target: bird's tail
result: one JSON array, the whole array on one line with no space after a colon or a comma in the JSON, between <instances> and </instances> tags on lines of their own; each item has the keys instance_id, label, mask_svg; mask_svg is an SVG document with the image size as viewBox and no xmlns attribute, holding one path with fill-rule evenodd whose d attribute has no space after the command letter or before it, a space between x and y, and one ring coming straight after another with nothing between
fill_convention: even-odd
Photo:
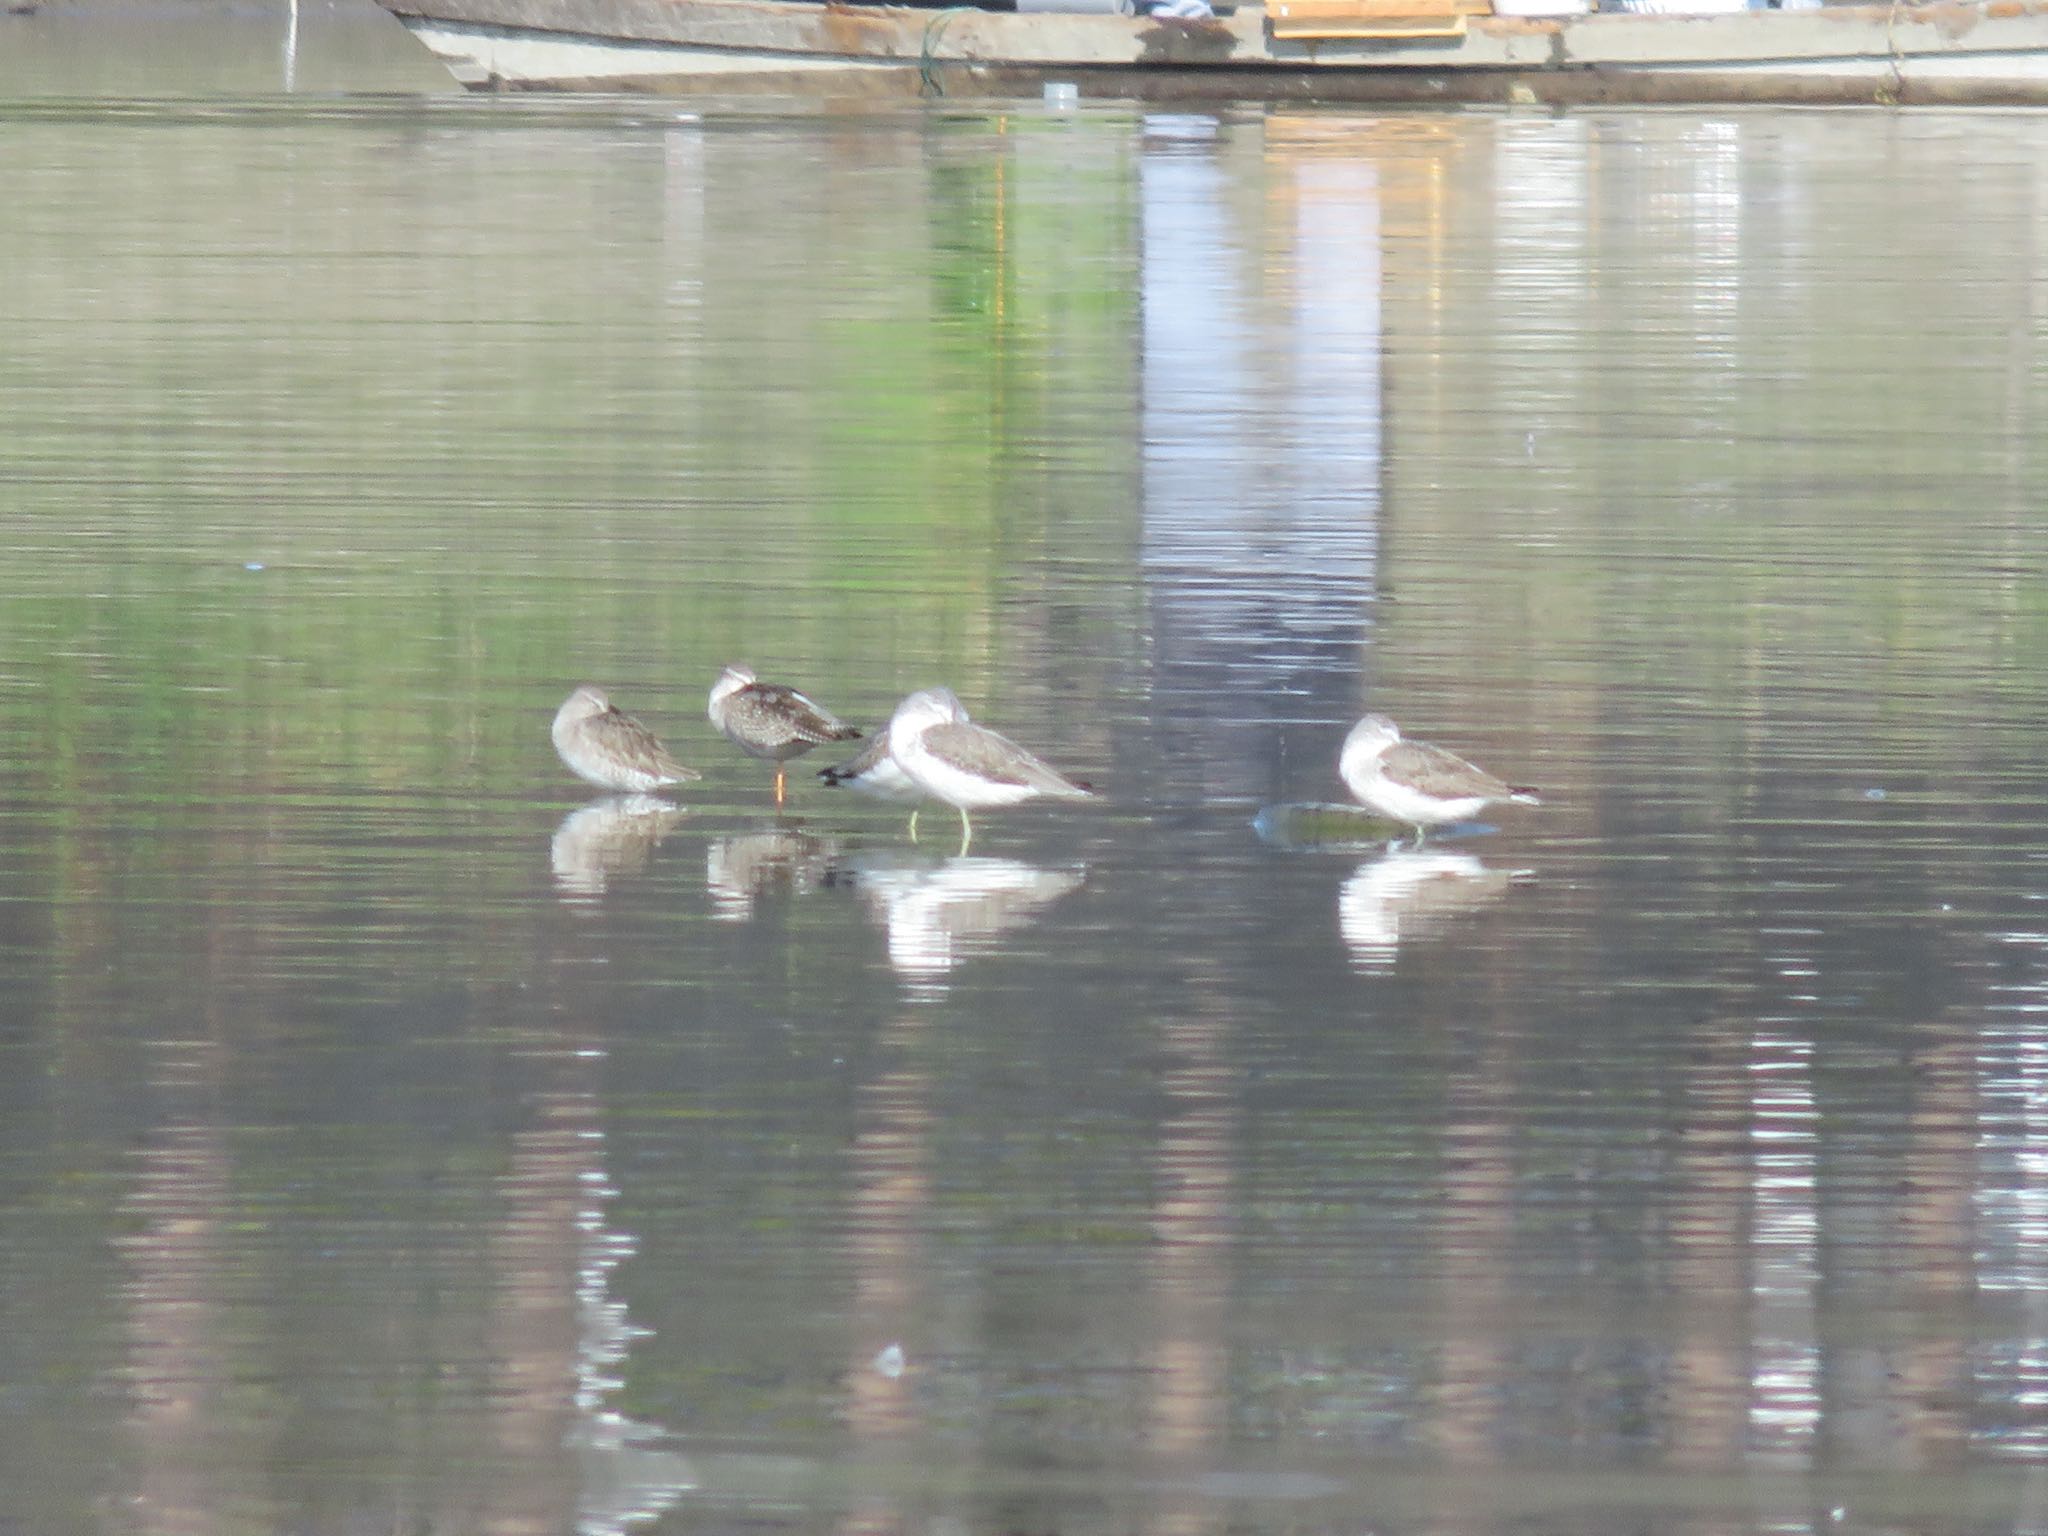
<instances>
[{"instance_id":1,"label":"bird's tail","mask_svg":"<svg viewBox=\"0 0 2048 1536\"><path fill-rule=\"evenodd\" d=\"M1513 802L1533 805L1537 805L1542 803L1539 793L1535 788L1527 787L1510 786L1508 798Z\"/></svg>"},{"instance_id":2,"label":"bird's tail","mask_svg":"<svg viewBox=\"0 0 2048 1536\"><path fill-rule=\"evenodd\" d=\"M1038 792L1051 798L1062 799L1079 799L1096 797L1098 793L1092 783L1086 780L1069 779L1053 770L1048 770L1034 778Z\"/></svg>"}]
</instances>

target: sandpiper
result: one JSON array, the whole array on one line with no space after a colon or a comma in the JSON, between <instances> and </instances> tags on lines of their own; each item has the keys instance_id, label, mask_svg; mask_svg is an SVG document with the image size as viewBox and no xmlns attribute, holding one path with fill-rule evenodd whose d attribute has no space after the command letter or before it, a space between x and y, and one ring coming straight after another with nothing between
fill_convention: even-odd
<instances>
[{"instance_id":1,"label":"sandpiper","mask_svg":"<svg viewBox=\"0 0 2048 1536\"><path fill-rule=\"evenodd\" d=\"M735 665L726 667L709 693L708 717L720 732L747 754L776 763L775 797L778 808L785 802L785 762L825 742L858 739L862 735L797 690L781 685L759 682L751 668Z\"/></svg>"},{"instance_id":2,"label":"sandpiper","mask_svg":"<svg viewBox=\"0 0 2048 1536\"><path fill-rule=\"evenodd\" d=\"M843 787L876 799L895 804L914 804L925 799L925 791L908 777L890 751L888 734L884 732L871 739L859 754L846 762L819 770L816 776L829 787Z\"/></svg>"},{"instance_id":3,"label":"sandpiper","mask_svg":"<svg viewBox=\"0 0 2048 1536\"><path fill-rule=\"evenodd\" d=\"M565 766L592 785L611 790L638 793L701 778L700 773L677 762L640 720L613 707L603 689L588 684L579 686L559 708L551 726L552 741Z\"/></svg>"},{"instance_id":4,"label":"sandpiper","mask_svg":"<svg viewBox=\"0 0 2048 1536\"><path fill-rule=\"evenodd\" d=\"M972 841L968 809L1014 804L1034 797L1092 798L1092 790L1065 777L1010 739L973 723L950 689L935 688L914 693L899 703L887 732L890 752L902 772L926 793L959 809L963 826L962 855Z\"/></svg>"},{"instance_id":5,"label":"sandpiper","mask_svg":"<svg viewBox=\"0 0 2048 1536\"><path fill-rule=\"evenodd\" d=\"M891 751L889 731L885 730L871 739L862 751L847 762L820 770L817 776L829 787L842 787L887 803L913 806L908 832L912 841L916 842L916 828L921 804L927 797L927 791L907 775ZM964 722L968 717L950 691L936 689L956 712L954 719Z\"/></svg>"},{"instance_id":6,"label":"sandpiper","mask_svg":"<svg viewBox=\"0 0 2048 1536\"><path fill-rule=\"evenodd\" d=\"M1376 714L1366 716L1349 732L1340 754L1339 771L1347 787L1358 800L1389 818L1415 827L1419 844L1427 828L1468 818L1493 801L1504 800L1530 804L1540 803L1536 790L1510 785L1453 753L1426 743L1405 741L1393 720Z\"/></svg>"}]
</instances>

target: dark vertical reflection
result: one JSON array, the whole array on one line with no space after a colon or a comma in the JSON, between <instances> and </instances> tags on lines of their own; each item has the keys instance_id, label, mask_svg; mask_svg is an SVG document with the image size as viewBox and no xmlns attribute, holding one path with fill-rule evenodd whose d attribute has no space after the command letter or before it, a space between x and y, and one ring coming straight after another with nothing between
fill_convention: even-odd
<instances>
[{"instance_id":1,"label":"dark vertical reflection","mask_svg":"<svg viewBox=\"0 0 2048 1536\"><path fill-rule=\"evenodd\" d=\"M1199 968L1188 980L1189 1007L1157 1025L1165 1061L1159 1082L1165 1108L1156 1135L1149 1310L1152 1328L1151 1395L1143 1442L1169 1476L1168 1488L1186 1489L1199 1473L1228 1463L1230 1452L1232 1344L1229 1325L1238 1237L1241 1075L1234 1059L1227 978ZM1200 1536L1221 1526L1222 1513L1214 1500L1186 1491L1163 1493L1154 1503L1146 1527L1161 1536Z\"/></svg>"},{"instance_id":2,"label":"dark vertical reflection","mask_svg":"<svg viewBox=\"0 0 2048 1536\"><path fill-rule=\"evenodd\" d=\"M590 1199L589 1179L602 1178L596 1104L584 1091L540 1095L528 1125L511 1136L509 1165L498 1182L504 1210L490 1233L486 1260L491 1283L487 1330L491 1446L504 1471L479 1487L478 1528L505 1536L528 1536L574 1528L578 1489L569 1462L575 1424L577 1373L583 1324L576 1281Z\"/></svg>"},{"instance_id":3,"label":"dark vertical reflection","mask_svg":"<svg viewBox=\"0 0 2048 1536\"><path fill-rule=\"evenodd\" d=\"M225 1409L224 1394L235 1377L231 1295L237 1278L235 1256L222 1245L230 1225L231 1164L221 1121L221 1050L212 1041L163 1041L152 1053L150 1084L164 1103L164 1119L150 1143L143 1148L130 1207L141 1226L120 1245L129 1266L131 1426L136 1442L134 1492L126 1498L136 1529L171 1536L199 1536L238 1516L249 1491L233 1469L264 1461L263 1430Z\"/></svg>"},{"instance_id":4,"label":"dark vertical reflection","mask_svg":"<svg viewBox=\"0 0 2048 1536\"><path fill-rule=\"evenodd\" d=\"M1975 1225L1970 1196L1975 1155L1973 1130L1980 1111L1963 1019L1949 1018L1922 1034L1924 1043L1917 1052L1917 1079L1907 1119L1906 1145L1892 1240L1912 1257L1894 1306L1952 1309L1966 1305L1976 1283L1970 1258ZM1969 1425L1963 1409L1970 1388L1970 1353L1960 1337L1939 1336L1906 1340L1899 1348L1891 1423L1886 1425L1891 1452L1905 1465L1924 1469L1955 1465L1967 1448Z\"/></svg>"},{"instance_id":5,"label":"dark vertical reflection","mask_svg":"<svg viewBox=\"0 0 2048 1536\"><path fill-rule=\"evenodd\" d=\"M1441 1310L1430 1326L1440 1341L1430 1380L1424 1383L1418 1437L1449 1464L1482 1469L1502 1460L1500 1394L1513 1369L1511 1339L1501 1325L1511 1299L1516 1182L1511 1085L1518 1073L1514 1036L1490 1009L1461 1023L1471 1038L1475 1059L1452 1075L1447 1085L1440 1136L1444 1166L1435 1237L1433 1290Z\"/></svg>"},{"instance_id":6,"label":"dark vertical reflection","mask_svg":"<svg viewBox=\"0 0 2048 1536\"><path fill-rule=\"evenodd\" d=\"M924 1228L932 1219L931 1139L934 1131L931 1073L918 1060L919 1038L931 1021L929 1015L910 1010L883 1027L875 1042L888 1067L857 1089L846 1229L851 1285L850 1312L853 1355L846 1363L845 1419L855 1446L856 1466L871 1466L879 1483L900 1467L919 1427L915 1391L933 1370L926 1353L940 1335L931 1325ZM865 1490L854 1493L838 1528L849 1536L896 1536L908 1528L910 1512L907 1498Z\"/></svg>"},{"instance_id":7,"label":"dark vertical reflection","mask_svg":"<svg viewBox=\"0 0 2048 1536\"><path fill-rule=\"evenodd\" d=\"M1748 1229L1747 1106L1743 1095L1741 1033L1718 1019L1702 1024L1692 1060L1680 1086L1672 1175L1673 1197L1664 1242L1672 1294L1690 1299L1675 1318L1663 1435L1670 1463L1681 1469L1723 1467L1738 1461L1745 1439L1739 1415L1746 1398L1746 1344L1738 1333L1748 1287L1744 1256Z\"/></svg>"}]
</instances>

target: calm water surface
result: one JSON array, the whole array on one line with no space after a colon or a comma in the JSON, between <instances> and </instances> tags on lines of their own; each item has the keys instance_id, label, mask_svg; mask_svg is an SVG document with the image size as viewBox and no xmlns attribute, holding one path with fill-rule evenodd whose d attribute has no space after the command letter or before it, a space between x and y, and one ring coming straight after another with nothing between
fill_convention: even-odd
<instances>
[{"instance_id":1,"label":"calm water surface","mask_svg":"<svg viewBox=\"0 0 2048 1536\"><path fill-rule=\"evenodd\" d=\"M0 1532L912 1532L922 1536L2048 1530L2048 120L2024 115L1082 113L334 103L186 108L19 107L0 115L0 529L0 1487ZM790 814L702 716L711 677L742 657L867 725L931 682L1104 792L1100 805L992 812L959 858L952 827L795 780ZM1547 794L1414 850L1327 815L1342 732L1369 707ZM553 758L548 716L580 680L601 681L706 774L666 809L594 800Z\"/></svg>"}]
</instances>

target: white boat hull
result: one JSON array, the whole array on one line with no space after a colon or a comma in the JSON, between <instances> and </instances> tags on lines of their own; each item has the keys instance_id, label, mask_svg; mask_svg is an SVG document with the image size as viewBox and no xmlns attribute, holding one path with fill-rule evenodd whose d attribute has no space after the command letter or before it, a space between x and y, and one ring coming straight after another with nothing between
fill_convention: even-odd
<instances>
[{"instance_id":1,"label":"white boat hull","mask_svg":"<svg viewBox=\"0 0 2048 1536\"><path fill-rule=\"evenodd\" d=\"M1073 79L1089 94L1200 94L1422 101L1811 101L2048 102L2048 9L2025 4L1830 7L1806 11L1747 11L1697 16L1603 14L1541 19L1475 16L1461 37L1289 40L1272 36L1257 5L1208 23L1172 22L1103 14L1027 14L753 0L383 0L463 83L476 88L693 90L801 87L807 83L870 89L1002 89L1043 78Z\"/></svg>"}]
</instances>

